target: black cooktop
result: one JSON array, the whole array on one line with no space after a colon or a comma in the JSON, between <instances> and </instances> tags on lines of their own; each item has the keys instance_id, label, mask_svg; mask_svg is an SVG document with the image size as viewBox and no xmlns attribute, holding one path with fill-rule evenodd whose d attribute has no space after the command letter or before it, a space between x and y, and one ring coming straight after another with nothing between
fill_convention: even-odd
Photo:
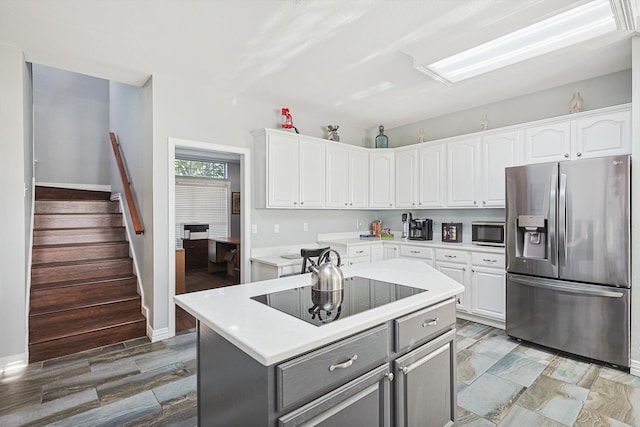
<instances>
[{"instance_id":1,"label":"black cooktop","mask_svg":"<svg viewBox=\"0 0 640 427\"><path fill-rule=\"evenodd\" d=\"M426 291L427 290L356 276L344 278L344 287L342 291L328 292L313 291L311 285L252 297L252 299L312 324L318 326L338 320L374 308Z\"/></svg>"}]
</instances>

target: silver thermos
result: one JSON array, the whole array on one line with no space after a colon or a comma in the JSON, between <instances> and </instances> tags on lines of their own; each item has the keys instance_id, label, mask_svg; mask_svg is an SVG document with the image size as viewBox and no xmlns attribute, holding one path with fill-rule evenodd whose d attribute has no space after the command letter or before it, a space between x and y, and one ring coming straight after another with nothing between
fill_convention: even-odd
<instances>
[{"instance_id":1,"label":"silver thermos","mask_svg":"<svg viewBox=\"0 0 640 427\"><path fill-rule=\"evenodd\" d=\"M403 224L402 231L402 238L405 239L409 237L409 233L410 223L412 220L412 214L409 212L404 212L406 213L402 213L402 220Z\"/></svg>"}]
</instances>

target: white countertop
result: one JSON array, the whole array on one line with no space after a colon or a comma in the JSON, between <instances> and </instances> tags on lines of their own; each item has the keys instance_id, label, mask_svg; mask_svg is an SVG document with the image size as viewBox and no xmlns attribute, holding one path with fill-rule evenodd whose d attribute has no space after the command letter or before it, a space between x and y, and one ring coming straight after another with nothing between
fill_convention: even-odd
<instances>
[{"instance_id":1,"label":"white countertop","mask_svg":"<svg viewBox=\"0 0 640 427\"><path fill-rule=\"evenodd\" d=\"M429 291L421 293L320 326L313 325L251 299L254 296L311 284L310 274L294 276L179 295L175 297L176 304L265 366L274 364L385 322L392 319L444 300L464 291L463 286L423 262L403 259L393 259L377 263L360 264L343 268L344 277L358 276L426 289Z\"/></svg>"}]
</instances>

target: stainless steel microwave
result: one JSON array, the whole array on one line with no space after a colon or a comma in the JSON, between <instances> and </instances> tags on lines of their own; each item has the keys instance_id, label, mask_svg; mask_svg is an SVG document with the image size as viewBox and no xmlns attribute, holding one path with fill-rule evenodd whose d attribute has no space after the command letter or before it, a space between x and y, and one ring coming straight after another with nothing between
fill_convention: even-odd
<instances>
[{"instance_id":1,"label":"stainless steel microwave","mask_svg":"<svg viewBox=\"0 0 640 427\"><path fill-rule=\"evenodd\" d=\"M472 244L479 245L505 247L505 223L496 221L477 221L472 223Z\"/></svg>"}]
</instances>

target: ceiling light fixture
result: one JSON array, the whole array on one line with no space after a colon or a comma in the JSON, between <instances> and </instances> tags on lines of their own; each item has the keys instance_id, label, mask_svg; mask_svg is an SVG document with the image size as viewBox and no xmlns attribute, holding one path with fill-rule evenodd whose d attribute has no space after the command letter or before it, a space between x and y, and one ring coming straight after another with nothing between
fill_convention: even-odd
<instances>
[{"instance_id":1,"label":"ceiling light fixture","mask_svg":"<svg viewBox=\"0 0 640 427\"><path fill-rule=\"evenodd\" d=\"M609 0L595 0L501 37L428 65L415 65L415 68L437 80L452 83L466 79L560 49L585 40L616 30L616 20L612 11Z\"/></svg>"}]
</instances>

